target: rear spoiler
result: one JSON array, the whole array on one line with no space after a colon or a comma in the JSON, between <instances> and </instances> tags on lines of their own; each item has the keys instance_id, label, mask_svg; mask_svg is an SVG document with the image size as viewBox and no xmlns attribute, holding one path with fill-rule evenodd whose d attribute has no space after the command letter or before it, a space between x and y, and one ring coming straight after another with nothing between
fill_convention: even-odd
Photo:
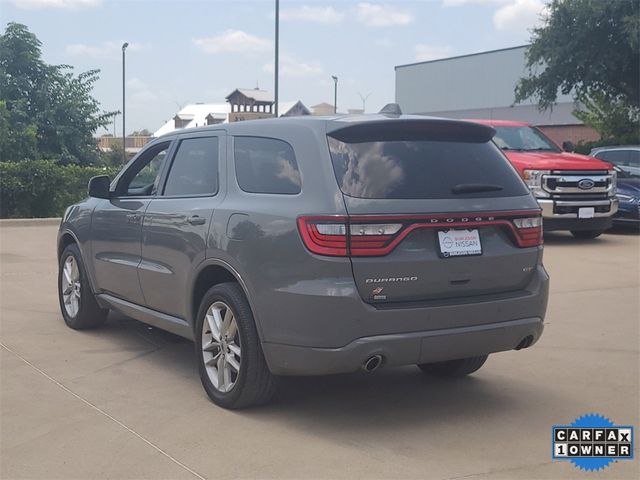
<instances>
[{"instance_id":1,"label":"rear spoiler","mask_svg":"<svg viewBox=\"0 0 640 480\"><path fill-rule=\"evenodd\" d=\"M329 123L327 130L327 135L345 143L358 143L380 141L447 141L477 143L485 143L491 140L496 133L493 127L465 121L427 118L423 119L409 118L382 118L354 123L347 123L336 121Z\"/></svg>"}]
</instances>

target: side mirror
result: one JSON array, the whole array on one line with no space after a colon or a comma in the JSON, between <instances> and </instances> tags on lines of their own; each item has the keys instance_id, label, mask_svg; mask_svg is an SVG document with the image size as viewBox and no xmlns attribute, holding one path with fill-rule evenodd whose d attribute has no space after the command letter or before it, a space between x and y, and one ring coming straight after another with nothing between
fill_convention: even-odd
<instances>
[{"instance_id":1,"label":"side mirror","mask_svg":"<svg viewBox=\"0 0 640 480\"><path fill-rule=\"evenodd\" d=\"M88 193L89 197L105 199L109 198L110 194L109 190L110 186L110 181L109 177L105 175L95 176L90 179L88 185Z\"/></svg>"},{"instance_id":2,"label":"side mirror","mask_svg":"<svg viewBox=\"0 0 640 480\"><path fill-rule=\"evenodd\" d=\"M562 144L562 149L566 152L574 152L575 148L574 144L570 141L564 141Z\"/></svg>"}]
</instances>

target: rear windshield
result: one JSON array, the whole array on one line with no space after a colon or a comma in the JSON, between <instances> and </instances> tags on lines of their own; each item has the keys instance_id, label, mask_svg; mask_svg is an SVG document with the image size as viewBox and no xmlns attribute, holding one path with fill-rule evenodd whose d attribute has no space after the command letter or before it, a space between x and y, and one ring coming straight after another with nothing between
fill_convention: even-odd
<instances>
[{"instance_id":1,"label":"rear windshield","mask_svg":"<svg viewBox=\"0 0 640 480\"><path fill-rule=\"evenodd\" d=\"M534 128L526 126L495 126L496 133L494 137L494 141L498 146L504 150L527 151L547 151L559 153L561 150L550 140L546 137L538 130Z\"/></svg>"},{"instance_id":2,"label":"rear windshield","mask_svg":"<svg viewBox=\"0 0 640 480\"><path fill-rule=\"evenodd\" d=\"M528 190L513 168L491 141L481 142L418 140L398 140L347 142L328 136L328 141L335 175L343 193L351 197L378 199L432 199L519 196L528 194Z\"/></svg>"}]
</instances>

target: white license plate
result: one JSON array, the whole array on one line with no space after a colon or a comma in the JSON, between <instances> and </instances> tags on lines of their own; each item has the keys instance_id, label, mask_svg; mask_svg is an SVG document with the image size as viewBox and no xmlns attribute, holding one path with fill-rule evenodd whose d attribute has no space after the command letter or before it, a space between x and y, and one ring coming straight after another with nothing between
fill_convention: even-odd
<instances>
[{"instance_id":1,"label":"white license plate","mask_svg":"<svg viewBox=\"0 0 640 480\"><path fill-rule=\"evenodd\" d=\"M590 218L594 218L595 212L595 208L593 207L582 207L584 208L579 208L578 213L578 218L584 219L583 218L589 219Z\"/></svg>"},{"instance_id":2,"label":"white license plate","mask_svg":"<svg viewBox=\"0 0 640 480\"><path fill-rule=\"evenodd\" d=\"M464 230L452 230L438 231L438 236L440 251L443 257L467 256L474 255L482 255L482 250L479 233L478 229Z\"/></svg>"}]
</instances>

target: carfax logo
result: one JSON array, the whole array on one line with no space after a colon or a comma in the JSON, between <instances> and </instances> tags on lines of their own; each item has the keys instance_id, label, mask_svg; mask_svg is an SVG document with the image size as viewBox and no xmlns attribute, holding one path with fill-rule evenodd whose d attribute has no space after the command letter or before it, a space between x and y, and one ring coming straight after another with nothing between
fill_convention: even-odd
<instances>
[{"instance_id":1,"label":"carfax logo","mask_svg":"<svg viewBox=\"0 0 640 480\"><path fill-rule=\"evenodd\" d=\"M576 419L572 424L564 426L554 425L552 429L552 455L554 460L569 460L578 468L588 471L602 470L615 460L633 460L634 442L634 433L633 426L616 426L609 419L597 414L588 414Z\"/></svg>"}]
</instances>

